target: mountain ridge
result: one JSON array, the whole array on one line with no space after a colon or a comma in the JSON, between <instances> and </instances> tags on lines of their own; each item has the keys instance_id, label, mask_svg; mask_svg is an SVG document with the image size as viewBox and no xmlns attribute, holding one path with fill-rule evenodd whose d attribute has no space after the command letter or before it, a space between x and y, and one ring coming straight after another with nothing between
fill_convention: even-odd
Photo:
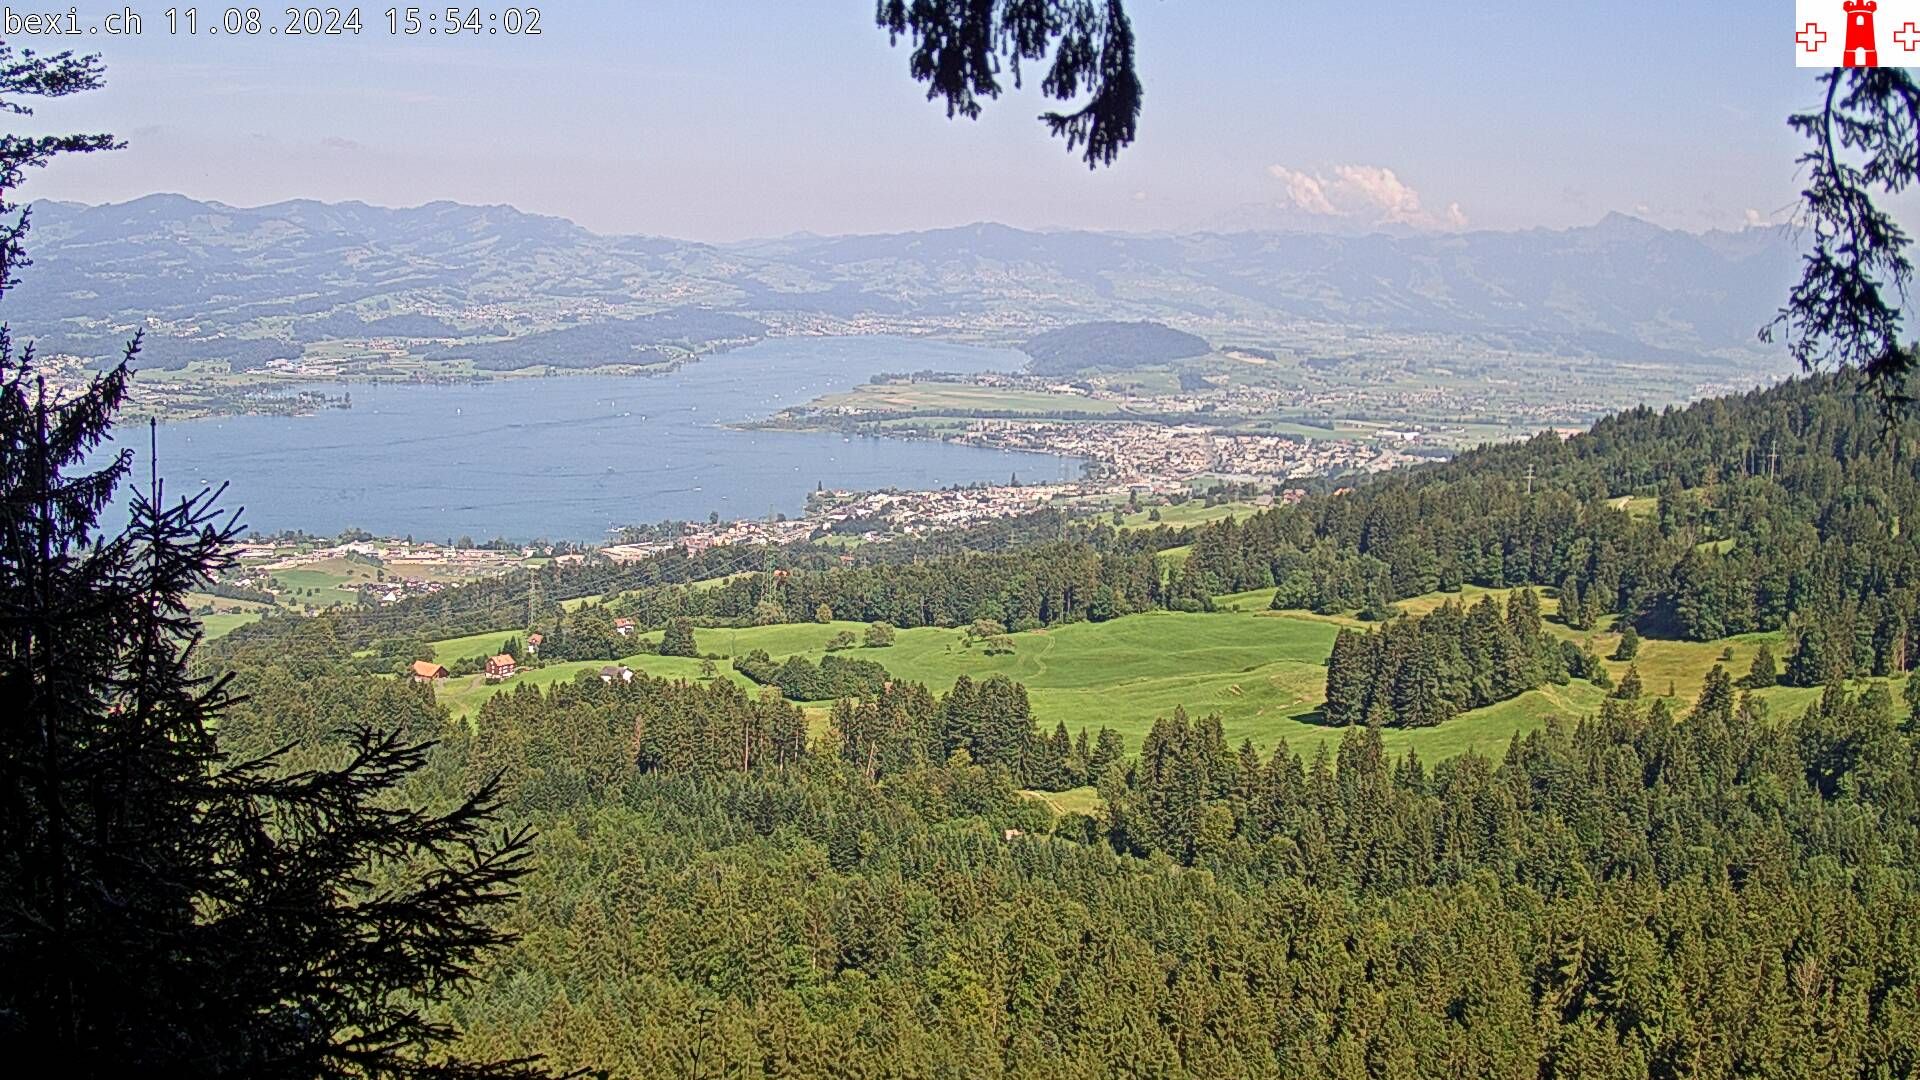
<instances>
[{"instance_id":1,"label":"mountain ridge","mask_svg":"<svg viewBox=\"0 0 1920 1080\"><path fill-rule=\"evenodd\" d=\"M1155 320L1211 337L1278 336L1301 324L1378 332L1458 336L1482 347L1665 362L1758 350L1753 339L1791 283L1798 261L1788 237L1773 230L1687 234L1617 213L1580 228L1408 235L1238 232L1143 235L1081 231L1035 231L989 222L912 232L790 237L717 245L656 236L599 234L561 217L441 200L403 209L299 199L249 208L160 193L121 203L35 202L36 287L23 295L16 325L86 355L105 355L110 331L152 320L191 326L200 337L312 339L302 320L418 314L452 319L464 333L524 317L539 327L698 308L763 320L777 332L829 332L859 320L914 329L1002 325L1008 341L1078 322ZM459 313L484 309L489 317L462 320Z\"/></svg>"}]
</instances>

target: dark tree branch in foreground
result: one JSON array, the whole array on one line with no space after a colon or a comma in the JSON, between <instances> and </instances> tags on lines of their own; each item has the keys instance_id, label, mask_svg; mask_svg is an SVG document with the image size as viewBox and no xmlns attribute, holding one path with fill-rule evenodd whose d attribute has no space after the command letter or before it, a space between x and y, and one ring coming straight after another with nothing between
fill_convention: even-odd
<instances>
[{"instance_id":1,"label":"dark tree branch in foreground","mask_svg":"<svg viewBox=\"0 0 1920 1080\"><path fill-rule=\"evenodd\" d=\"M1070 151L1084 147L1083 156L1090 168L1111 164L1135 138L1143 91L1135 70L1134 37L1122 0L878 0L876 20L894 42L908 36L914 46L909 65L914 78L928 84L928 100L946 99L948 116L979 117L982 99L999 97L1003 67L1015 88L1022 87L1022 63L1051 60L1041 84L1043 94L1070 103L1086 92L1086 103L1072 111L1049 111L1040 117L1055 137L1065 137Z\"/></svg>"},{"instance_id":2,"label":"dark tree branch in foreground","mask_svg":"<svg viewBox=\"0 0 1920 1080\"><path fill-rule=\"evenodd\" d=\"M4 258L0 260L0 295L17 282L17 270L30 264L22 247L29 225L27 213L12 216L20 207L6 196L22 184L27 169L44 166L57 155L116 149L123 145L107 134L78 134L55 136L20 136L9 132L0 134L0 219L0 249L4 249ZM8 43L0 40L0 115L31 116L34 110L20 98L56 98L102 87L104 71L97 56L75 56L71 51L43 57L30 50L17 51Z\"/></svg>"},{"instance_id":3,"label":"dark tree branch in foreground","mask_svg":"<svg viewBox=\"0 0 1920 1080\"><path fill-rule=\"evenodd\" d=\"M0 1061L47 1062L69 1076L531 1078L544 1075L533 1060L463 1061L446 1050L455 1033L425 1011L470 977L480 957L510 939L495 918L527 870L528 834L498 829L492 785L436 813L407 806L398 787L425 763L429 747L364 727L349 733L340 761L296 772L275 755L236 764L226 758L213 733L231 698L225 679L199 675L190 660L201 635L186 598L230 565L238 518L217 511L218 490L169 501L157 476L132 495L127 526L102 526L131 465L129 452L108 453L114 415L127 396L138 338L117 366L63 396L0 324ZM0 115L26 115L18 96L59 96L100 85L97 59L17 54L0 42ZM110 135L19 138L0 135L0 180L8 189L56 155L116 147ZM0 298L9 292L25 259L26 213L0 195Z\"/></svg>"},{"instance_id":4,"label":"dark tree branch in foreground","mask_svg":"<svg viewBox=\"0 0 1920 1080\"><path fill-rule=\"evenodd\" d=\"M1920 89L1904 68L1836 68L1818 77L1825 95L1821 108L1789 117L1789 124L1812 144L1798 160L1808 170L1799 223L1811 239L1801 279L1774 320L1760 334L1766 341L1781 333L1794 359L1807 371L1830 366L1855 366L1883 392L1893 396L1899 377L1912 368L1915 354L1898 341L1913 267L1906 252L1909 236L1874 200L1876 195L1898 195L1920 176Z\"/></svg>"}]
</instances>

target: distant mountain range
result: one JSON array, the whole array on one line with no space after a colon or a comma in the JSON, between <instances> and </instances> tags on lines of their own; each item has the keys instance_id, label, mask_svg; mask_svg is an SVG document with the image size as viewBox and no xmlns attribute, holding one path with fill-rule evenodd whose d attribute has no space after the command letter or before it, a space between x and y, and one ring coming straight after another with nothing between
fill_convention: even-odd
<instances>
[{"instance_id":1,"label":"distant mountain range","mask_svg":"<svg viewBox=\"0 0 1920 1080\"><path fill-rule=\"evenodd\" d=\"M1747 351L1795 277L1796 250L1778 229L1686 234L1617 214L1585 228L1411 236L1257 233L1154 236L1028 231L990 224L890 235L790 238L727 245L595 234L565 220L511 209L440 202L407 209L298 201L248 209L157 194L117 205L36 202L29 244L35 263L8 316L18 332L44 336L44 346L105 357L128 326L155 319L153 356L162 365L232 354L254 364L330 338L498 336L667 314L672 328L709 327L695 312L740 316L724 327L827 330L861 319L862 327L997 327L1008 342L1078 321L1154 319L1211 338L1271 343L1296 324L1463 337L1497 348L1669 361Z\"/></svg>"}]
</instances>

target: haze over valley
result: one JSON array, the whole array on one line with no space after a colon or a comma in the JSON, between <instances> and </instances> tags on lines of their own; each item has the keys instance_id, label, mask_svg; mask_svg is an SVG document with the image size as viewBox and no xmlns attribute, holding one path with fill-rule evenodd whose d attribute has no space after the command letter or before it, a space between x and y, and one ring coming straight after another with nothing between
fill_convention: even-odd
<instances>
[{"instance_id":1,"label":"haze over valley","mask_svg":"<svg viewBox=\"0 0 1920 1080\"><path fill-rule=\"evenodd\" d=\"M1795 271L1795 248L1780 229L1686 234L1613 213L1588 228L1434 235L1254 233L1161 236L1025 231L989 224L919 233L706 244L651 237L602 237L556 218L444 202L401 210L303 201L246 209L158 194L128 203L97 206L42 202L33 208L42 294L17 318L57 346L99 359L113 354L113 332L147 323L155 339L153 367L215 360L242 370L301 356L321 342L370 338L495 338L575 323L632 321L595 349L553 348L543 362L564 367L626 361L619 348L726 340L770 333L844 333L886 328L1017 340L1070 322L1159 319L1223 343L1278 345L1324 359L1398 335L1464 349L1559 353L1619 362L1695 363L1766 356L1753 339Z\"/></svg>"},{"instance_id":2,"label":"haze over valley","mask_svg":"<svg viewBox=\"0 0 1920 1080\"><path fill-rule=\"evenodd\" d=\"M1024 231L993 225L894 235L790 238L719 245L593 233L556 218L444 202L404 210L302 201L245 209L160 194L118 205L35 204L38 288L13 321L71 384L115 359L134 331L143 335L131 408L186 427L163 442L196 475L214 476L222 456L261 526L274 531L303 525L272 508L289 489L250 482L230 438L273 421L195 428L193 419L254 413L285 417L409 399L405 414L458 416L462 406L426 386L510 380L495 396L525 401L527 415L566 415L581 390L527 379L545 375L667 376L624 392L640 416L677 413L675 369L733 351L775 385L813 388L811 393L740 394L739 407L705 411L710 447L755 448L734 426L952 442L955 463L976 452L1057 455L1061 468L991 460L948 474L864 474L853 489L941 486L1094 470L1093 492L1140 484L1167 492L1210 474L1274 483L1383 467L1548 428L1577 428L1621 406L1682 402L1774 381L1788 366L1755 338L1795 266L1790 242L1775 228L1688 235L1616 214L1581 229L1435 234L1240 233L1163 236ZM524 505L551 491L544 468L495 460L498 447L455 420L447 440L407 472L405 510L383 513L350 493L394 490L392 464L342 457L323 474L345 483L334 499L365 520L321 514L305 526L448 536L472 533L473 520L448 529L445 508ZM655 435L638 420L571 449L606 508L584 518L501 521L489 536L578 538L664 518L796 516L809 489L844 485L823 457L785 491L703 493L733 471L719 459L685 484L634 484L618 479ZM838 337L870 340L858 363L791 380L780 343ZM383 448L379 421L357 417L351 447ZM980 355L929 353L914 341L982 346ZM347 422L322 415L291 431L305 433ZM374 392L359 382L416 386Z\"/></svg>"}]
</instances>

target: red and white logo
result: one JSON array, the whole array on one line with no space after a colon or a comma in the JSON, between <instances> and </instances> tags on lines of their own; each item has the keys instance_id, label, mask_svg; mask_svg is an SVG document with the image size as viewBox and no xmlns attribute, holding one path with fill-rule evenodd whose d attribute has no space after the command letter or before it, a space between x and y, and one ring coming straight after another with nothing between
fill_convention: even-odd
<instances>
[{"instance_id":1,"label":"red and white logo","mask_svg":"<svg viewBox=\"0 0 1920 1080\"><path fill-rule=\"evenodd\" d=\"M1797 67L1839 67L1920 66L1920 0L1796 0L1796 15L1792 35Z\"/></svg>"}]
</instances>

